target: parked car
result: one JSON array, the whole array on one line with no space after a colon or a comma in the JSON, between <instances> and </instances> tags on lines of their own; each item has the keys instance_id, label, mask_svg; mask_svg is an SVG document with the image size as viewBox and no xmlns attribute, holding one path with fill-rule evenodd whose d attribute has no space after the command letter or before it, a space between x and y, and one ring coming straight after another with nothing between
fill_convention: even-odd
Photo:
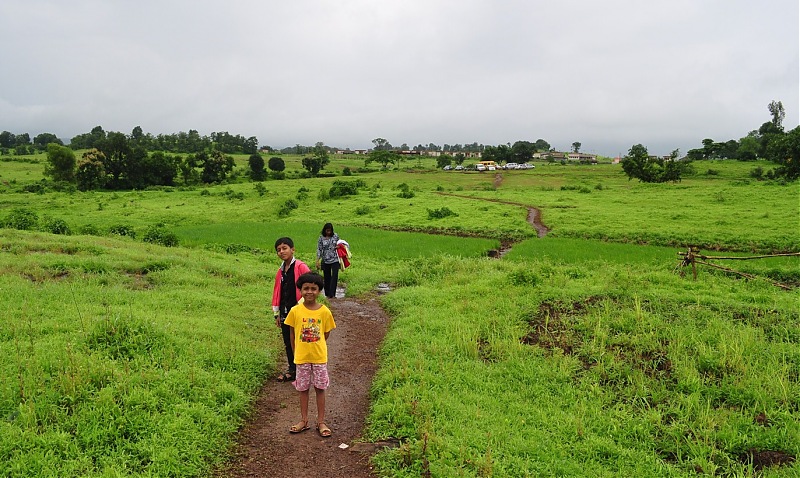
<instances>
[{"instance_id":1,"label":"parked car","mask_svg":"<svg viewBox=\"0 0 800 478\"><path fill-rule=\"evenodd\" d=\"M535 166L529 163L524 163L519 165L518 164L518 169L534 169L535 167Z\"/></svg>"},{"instance_id":2,"label":"parked car","mask_svg":"<svg viewBox=\"0 0 800 478\"><path fill-rule=\"evenodd\" d=\"M484 171L486 170L486 166L480 163L475 165L475 169L478 171Z\"/></svg>"},{"instance_id":3,"label":"parked car","mask_svg":"<svg viewBox=\"0 0 800 478\"><path fill-rule=\"evenodd\" d=\"M443 170L448 171L452 169L451 165L447 165L443 167Z\"/></svg>"},{"instance_id":4,"label":"parked car","mask_svg":"<svg viewBox=\"0 0 800 478\"><path fill-rule=\"evenodd\" d=\"M507 163L504 168L507 170L519 169L520 164L512 162L511 163Z\"/></svg>"},{"instance_id":5,"label":"parked car","mask_svg":"<svg viewBox=\"0 0 800 478\"><path fill-rule=\"evenodd\" d=\"M464 169L465 168L461 165L456 165L454 169L458 171L460 171Z\"/></svg>"}]
</instances>

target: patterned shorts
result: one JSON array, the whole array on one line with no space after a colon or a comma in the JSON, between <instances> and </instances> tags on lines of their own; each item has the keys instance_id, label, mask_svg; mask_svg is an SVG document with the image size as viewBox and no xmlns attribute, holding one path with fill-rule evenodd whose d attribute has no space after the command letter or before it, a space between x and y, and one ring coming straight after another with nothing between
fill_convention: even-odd
<instances>
[{"instance_id":1,"label":"patterned shorts","mask_svg":"<svg viewBox=\"0 0 800 478\"><path fill-rule=\"evenodd\" d=\"M312 384L317 390L325 390L329 385L329 378L327 364L316 364L306 363L296 365L296 379L293 383L296 389L301 392L309 390Z\"/></svg>"}]
</instances>

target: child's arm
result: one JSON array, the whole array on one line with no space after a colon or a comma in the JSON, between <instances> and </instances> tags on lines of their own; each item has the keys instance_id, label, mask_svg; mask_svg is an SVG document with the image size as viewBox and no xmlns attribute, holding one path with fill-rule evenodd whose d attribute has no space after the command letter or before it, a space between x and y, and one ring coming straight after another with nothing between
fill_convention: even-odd
<instances>
[{"instance_id":1,"label":"child's arm","mask_svg":"<svg viewBox=\"0 0 800 478\"><path fill-rule=\"evenodd\" d=\"M289 327L290 333L291 346L294 354L295 348L295 328L291 326Z\"/></svg>"},{"instance_id":2,"label":"child's arm","mask_svg":"<svg viewBox=\"0 0 800 478\"><path fill-rule=\"evenodd\" d=\"M325 338L326 342L328 340L330 335L330 331L324 333Z\"/></svg>"}]
</instances>

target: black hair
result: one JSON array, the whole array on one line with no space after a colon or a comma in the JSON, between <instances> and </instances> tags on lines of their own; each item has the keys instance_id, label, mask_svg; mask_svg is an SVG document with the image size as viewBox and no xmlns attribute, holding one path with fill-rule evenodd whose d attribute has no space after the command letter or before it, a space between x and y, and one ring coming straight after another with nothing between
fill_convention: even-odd
<instances>
[{"instance_id":1,"label":"black hair","mask_svg":"<svg viewBox=\"0 0 800 478\"><path fill-rule=\"evenodd\" d=\"M303 274L297 279L296 284L297 289L301 289L303 285L307 283L311 283L315 284L319 287L319 291L324 289L324 280L322 276L317 273L313 272L308 272Z\"/></svg>"},{"instance_id":2,"label":"black hair","mask_svg":"<svg viewBox=\"0 0 800 478\"><path fill-rule=\"evenodd\" d=\"M326 229L330 229L331 233L331 237L332 237L334 233L334 229L332 223L328 222L323 227L321 231L321 235L325 237L325 233Z\"/></svg>"},{"instance_id":3,"label":"black hair","mask_svg":"<svg viewBox=\"0 0 800 478\"><path fill-rule=\"evenodd\" d=\"M290 248L294 248L294 244L292 239L288 237L282 237L276 240L274 248L277 250L278 246L282 244L287 244Z\"/></svg>"}]
</instances>

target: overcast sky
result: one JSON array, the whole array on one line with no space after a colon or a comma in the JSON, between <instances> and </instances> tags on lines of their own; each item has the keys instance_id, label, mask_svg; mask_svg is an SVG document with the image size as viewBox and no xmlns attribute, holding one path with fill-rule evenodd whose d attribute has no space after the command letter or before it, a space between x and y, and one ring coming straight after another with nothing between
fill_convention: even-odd
<instances>
[{"instance_id":1,"label":"overcast sky","mask_svg":"<svg viewBox=\"0 0 800 478\"><path fill-rule=\"evenodd\" d=\"M0 83L0 130L35 135L47 131L67 140L96 126L129 134L136 125L155 135L197 129L202 136L222 131L258 139L260 144L278 148L321 141L330 146L355 149L371 147L373 138L383 137L394 145L481 143L487 145L544 139L561 151L580 141L581 150L614 157L640 142L654 155L700 147L703 137L721 141L741 138L771 118L767 106L773 100L783 101L786 131L798 125L800 69L798 0L559 0L283 0L159 0L1 0L0 5L0 44L2 48Z\"/></svg>"}]
</instances>

